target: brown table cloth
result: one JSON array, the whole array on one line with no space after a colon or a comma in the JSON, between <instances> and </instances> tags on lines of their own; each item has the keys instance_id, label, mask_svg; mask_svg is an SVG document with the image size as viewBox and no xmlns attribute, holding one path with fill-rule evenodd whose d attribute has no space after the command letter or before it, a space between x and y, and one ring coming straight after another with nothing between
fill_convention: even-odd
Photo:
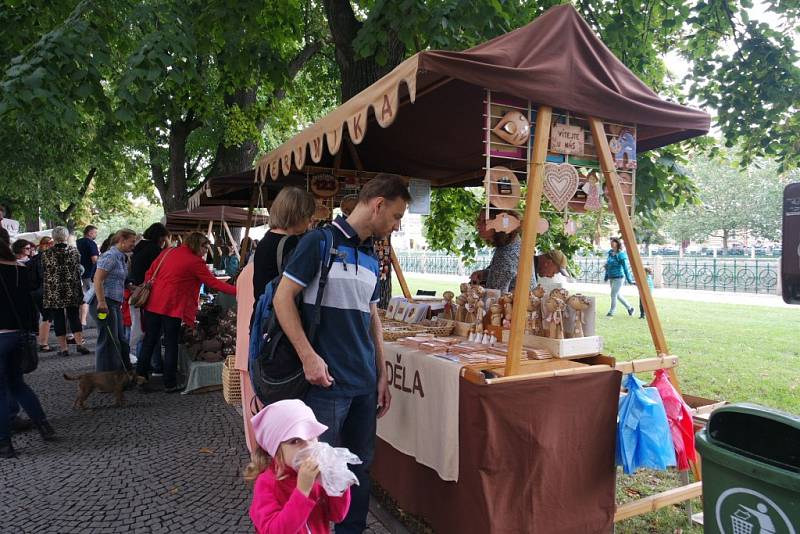
<instances>
[{"instance_id":1,"label":"brown table cloth","mask_svg":"<svg viewBox=\"0 0 800 534\"><path fill-rule=\"evenodd\" d=\"M615 508L615 467L614 460L617 408L622 374L615 371L479 386L461 379L459 406L459 429L460 451L458 482L444 482L436 473L378 439L372 471L372 478L388 492L401 508L421 518L439 533L479 534L502 533L603 533L612 531Z\"/></svg>"}]
</instances>

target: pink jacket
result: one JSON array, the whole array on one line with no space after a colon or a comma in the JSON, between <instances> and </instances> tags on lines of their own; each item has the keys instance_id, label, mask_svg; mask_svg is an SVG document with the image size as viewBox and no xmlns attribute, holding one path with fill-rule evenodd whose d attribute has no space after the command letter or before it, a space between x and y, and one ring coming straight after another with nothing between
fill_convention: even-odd
<instances>
[{"instance_id":1,"label":"pink jacket","mask_svg":"<svg viewBox=\"0 0 800 534\"><path fill-rule=\"evenodd\" d=\"M261 473L255 483L253 500L250 509L250 516L258 534L330 534L330 522L341 522L346 516L350 506L350 488L340 497L329 497L319 483L315 483L308 497L304 496L296 487L297 482L296 473L290 470L284 479L278 481L271 467Z\"/></svg>"}]
</instances>

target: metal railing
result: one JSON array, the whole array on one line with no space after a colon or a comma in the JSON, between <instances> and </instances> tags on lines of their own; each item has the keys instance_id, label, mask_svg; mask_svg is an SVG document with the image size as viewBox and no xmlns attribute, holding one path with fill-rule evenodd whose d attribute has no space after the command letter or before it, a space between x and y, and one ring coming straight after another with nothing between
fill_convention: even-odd
<instances>
[{"instance_id":1,"label":"metal railing","mask_svg":"<svg viewBox=\"0 0 800 534\"><path fill-rule=\"evenodd\" d=\"M763 293L774 294L777 288L779 259L741 259L696 257L680 258L653 257L644 257L644 265L653 267L656 281L663 287L673 288L731 292ZM405 251L398 253L398 258L404 271L412 273L456 275L465 276L478 269L486 268L491 260L491 254L479 254L476 259L476 263L466 267L457 255L426 251L419 252ZM580 273L575 280L584 283L603 283L605 257L581 257L576 262L580 269Z\"/></svg>"}]
</instances>

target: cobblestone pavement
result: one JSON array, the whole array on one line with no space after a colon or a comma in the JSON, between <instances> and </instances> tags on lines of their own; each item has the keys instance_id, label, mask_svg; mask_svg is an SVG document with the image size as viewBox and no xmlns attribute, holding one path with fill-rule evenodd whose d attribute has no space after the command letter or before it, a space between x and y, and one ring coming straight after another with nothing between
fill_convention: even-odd
<instances>
[{"instance_id":1,"label":"cobblestone pavement","mask_svg":"<svg viewBox=\"0 0 800 534\"><path fill-rule=\"evenodd\" d=\"M225 533L254 532L247 514L251 493L239 474L249 458L244 440L240 415L223 401L221 392L191 395L125 392L126 405L114 408L112 395L94 392L87 402L88 409L82 412L72 409L78 383L66 381L61 374L93 371L95 355L57 358L53 352L40 355L39 369L25 378L39 396L49 420L59 436L59 441L44 443L35 430L12 436L18 459L0 460L0 533L5 534L30 533L151 533L162 532ZM368 533L380 534L389 532L370 515ZM89 347L94 348L95 330L87 330Z\"/></svg>"}]
</instances>

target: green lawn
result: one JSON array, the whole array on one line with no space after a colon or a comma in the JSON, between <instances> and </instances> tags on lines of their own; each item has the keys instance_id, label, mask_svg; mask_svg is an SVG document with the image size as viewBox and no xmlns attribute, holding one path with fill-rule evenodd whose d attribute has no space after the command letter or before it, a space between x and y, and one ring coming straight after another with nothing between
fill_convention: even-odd
<instances>
[{"instance_id":1,"label":"green lawn","mask_svg":"<svg viewBox=\"0 0 800 534\"><path fill-rule=\"evenodd\" d=\"M686 393L707 398L734 402L749 401L797 414L800 410L800 307L793 309L661 299L656 303L670 352L680 358L677 370L682 390ZM637 309L632 318L619 309L615 318L604 317L609 305L609 294L604 292L595 294L598 299L598 334L604 337L605 352L623 361L654 356L654 349L646 321L638 318L638 298L629 300ZM702 533L702 528L689 525L685 503L618 523L616 533L673 533L681 529L685 533ZM619 474L617 481L617 502L622 503L678 486L680 482L676 473L644 470L630 476ZM448 289L457 292L457 284L427 279L421 276L406 275L412 294L418 289L436 290L438 295ZM696 512L702 509L699 498L691 502ZM394 287L394 294L401 294L399 287ZM646 380L651 377L650 373L639 377Z\"/></svg>"}]
</instances>

